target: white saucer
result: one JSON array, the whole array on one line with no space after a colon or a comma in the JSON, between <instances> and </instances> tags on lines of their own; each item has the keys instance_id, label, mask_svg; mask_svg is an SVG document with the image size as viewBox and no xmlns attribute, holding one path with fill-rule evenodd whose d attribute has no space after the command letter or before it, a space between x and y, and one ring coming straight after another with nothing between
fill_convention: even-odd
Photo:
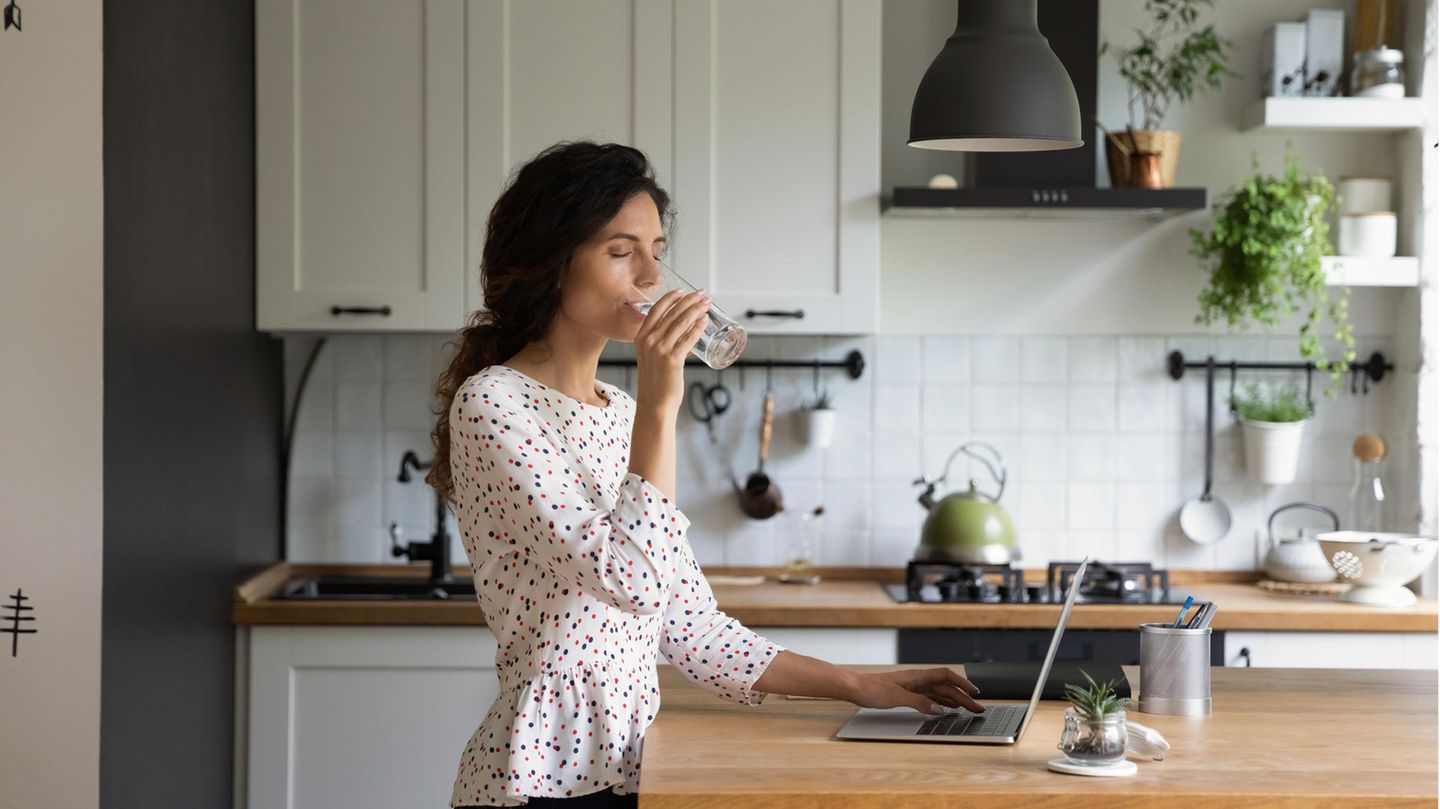
<instances>
[{"instance_id":1,"label":"white saucer","mask_svg":"<svg viewBox=\"0 0 1440 809\"><path fill-rule=\"evenodd\" d=\"M1078 765L1070 762L1064 756L1047 761L1047 765L1050 770L1068 774L1102 777L1114 777L1134 775L1138 769L1136 762L1129 760L1124 760L1110 765Z\"/></svg>"}]
</instances>

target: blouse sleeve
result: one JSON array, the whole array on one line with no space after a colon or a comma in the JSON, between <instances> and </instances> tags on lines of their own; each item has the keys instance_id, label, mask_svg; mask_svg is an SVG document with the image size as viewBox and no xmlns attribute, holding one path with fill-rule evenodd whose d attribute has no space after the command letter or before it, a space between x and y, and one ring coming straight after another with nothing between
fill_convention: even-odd
<instances>
[{"instance_id":1,"label":"blouse sleeve","mask_svg":"<svg viewBox=\"0 0 1440 809\"><path fill-rule=\"evenodd\" d=\"M687 541L681 548L680 568L673 583L665 612L660 639L660 652L692 682L724 699L746 705L759 705L767 694L752 689L771 661L786 648L759 635L718 609L711 589Z\"/></svg>"},{"instance_id":2,"label":"blouse sleeve","mask_svg":"<svg viewBox=\"0 0 1440 809\"><path fill-rule=\"evenodd\" d=\"M620 610L641 615L658 614L677 568L689 519L654 485L632 471L624 476L614 508L605 511L588 495L582 476L570 465L543 425L528 410L502 402L498 394L478 387L458 392L451 411L451 464L458 498L469 498L471 507L488 519L487 541L520 550L527 559L544 565L558 577Z\"/></svg>"}]
</instances>

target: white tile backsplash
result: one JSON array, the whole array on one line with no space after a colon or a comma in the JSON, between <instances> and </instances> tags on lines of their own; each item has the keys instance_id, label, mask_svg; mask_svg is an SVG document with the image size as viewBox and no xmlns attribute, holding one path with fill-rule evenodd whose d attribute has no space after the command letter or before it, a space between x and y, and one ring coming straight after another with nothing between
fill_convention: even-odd
<instances>
[{"instance_id":1,"label":"white tile backsplash","mask_svg":"<svg viewBox=\"0 0 1440 809\"><path fill-rule=\"evenodd\" d=\"M821 373L840 413L834 443L824 450L800 442L793 411L813 394L814 376L808 369L775 369L771 377L778 408L767 471L775 475L788 507L782 518L754 522L739 512L723 463L741 480L755 466L764 371L748 370L742 390L736 370L719 374L735 401L718 425L719 447L710 445L703 427L683 412L677 421L677 480L696 556L705 565L779 564L786 550L788 512L825 504L815 553L824 565L903 565L914 553L923 518L916 477L937 478L956 446L981 440L999 449L1009 478L1001 502L1015 522L1026 566L1088 554L1183 568L1249 569L1263 550L1264 519L1272 509L1289 502L1312 499L1344 513L1351 471L1350 445L1358 431L1379 430L1399 450L1402 432L1392 425L1407 412L1391 403L1389 379L1364 398L1344 390L1333 400L1319 397L1327 379L1316 374L1317 417L1307 429L1298 478L1292 485L1262 486L1246 477L1240 431L1228 411L1229 372L1216 373L1215 491L1230 505L1235 526L1222 542L1201 547L1180 534L1175 514L1203 485L1204 373L1190 368L1178 382L1165 373L1165 352L1181 349L1192 362L1207 356L1295 360L1295 339L1252 335L1025 336L898 335L875 337L755 337L746 357L779 359L840 358L852 348L863 352L868 367L859 381L833 370ZM390 562L388 525L397 522L406 541L425 541L434 530L434 498L420 470L405 485L395 480L406 449L430 461L431 388L447 352L447 335L337 335L318 354L297 420L288 517L290 561ZM960 455L940 493L975 480L984 492L996 489L982 465ZM285 375L292 391L315 337L288 337ZM634 370L603 368L603 377L634 392ZM630 347L617 344L605 356L628 356ZM693 378L713 382L717 374L700 370ZM1365 351L1378 340L1357 337ZM457 536L456 561L465 559Z\"/></svg>"}]
</instances>

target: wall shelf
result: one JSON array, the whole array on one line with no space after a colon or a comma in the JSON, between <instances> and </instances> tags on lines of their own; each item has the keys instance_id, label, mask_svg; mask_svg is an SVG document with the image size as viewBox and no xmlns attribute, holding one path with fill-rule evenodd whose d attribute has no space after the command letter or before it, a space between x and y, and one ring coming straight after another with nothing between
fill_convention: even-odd
<instances>
[{"instance_id":1,"label":"wall shelf","mask_svg":"<svg viewBox=\"0 0 1440 809\"><path fill-rule=\"evenodd\" d=\"M1255 102L1245 109L1240 130L1335 132L1394 132L1420 129L1423 124L1424 112L1421 98L1386 99L1380 98L1320 98L1268 97Z\"/></svg>"},{"instance_id":2,"label":"wall shelf","mask_svg":"<svg viewBox=\"0 0 1440 809\"><path fill-rule=\"evenodd\" d=\"M1352 256L1323 256L1321 262L1329 285L1346 285L1354 287L1414 287L1420 284L1420 263L1417 257L1372 258Z\"/></svg>"}]
</instances>

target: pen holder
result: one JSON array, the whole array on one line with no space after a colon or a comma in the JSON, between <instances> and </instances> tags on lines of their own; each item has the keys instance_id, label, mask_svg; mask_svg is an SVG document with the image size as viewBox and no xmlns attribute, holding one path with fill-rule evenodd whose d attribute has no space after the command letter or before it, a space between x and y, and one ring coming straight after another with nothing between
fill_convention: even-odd
<instances>
[{"instance_id":1,"label":"pen holder","mask_svg":"<svg viewBox=\"0 0 1440 809\"><path fill-rule=\"evenodd\" d=\"M1210 653L1211 628L1185 629L1162 623L1145 623L1140 625L1139 710L1145 713L1198 716L1211 714L1210 670L1211 666Z\"/></svg>"}]
</instances>

